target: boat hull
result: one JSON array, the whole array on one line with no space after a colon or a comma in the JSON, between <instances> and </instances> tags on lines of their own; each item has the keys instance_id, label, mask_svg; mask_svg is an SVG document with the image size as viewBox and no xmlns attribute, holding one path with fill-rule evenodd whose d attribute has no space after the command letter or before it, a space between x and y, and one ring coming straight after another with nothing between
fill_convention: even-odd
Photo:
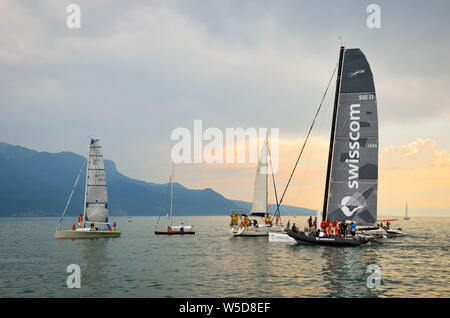
<instances>
[{"instance_id":1,"label":"boat hull","mask_svg":"<svg viewBox=\"0 0 450 318\"><path fill-rule=\"evenodd\" d=\"M270 227L255 227L251 226L249 227L241 227L237 228L235 227L231 228L230 233L234 236L268 236L268 234Z\"/></svg>"},{"instance_id":2,"label":"boat hull","mask_svg":"<svg viewBox=\"0 0 450 318\"><path fill-rule=\"evenodd\" d=\"M386 230L388 237L388 238L399 237L403 237L404 235L404 234L403 230L396 230L392 229L390 230Z\"/></svg>"},{"instance_id":3,"label":"boat hull","mask_svg":"<svg viewBox=\"0 0 450 318\"><path fill-rule=\"evenodd\" d=\"M333 237L319 237L307 235L302 232L297 233L290 231L287 234L294 239L299 243L307 243L323 245L338 246L358 246L367 243L368 239L356 236L354 237L346 237L346 238L331 236Z\"/></svg>"},{"instance_id":4,"label":"boat hull","mask_svg":"<svg viewBox=\"0 0 450 318\"><path fill-rule=\"evenodd\" d=\"M277 243L281 243L296 244L297 242L294 238L290 237L286 232L269 232L269 242Z\"/></svg>"},{"instance_id":5,"label":"boat hull","mask_svg":"<svg viewBox=\"0 0 450 318\"><path fill-rule=\"evenodd\" d=\"M185 232L178 231L166 232L158 231L154 231L155 235L182 235L195 234L195 231L183 231Z\"/></svg>"},{"instance_id":6,"label":"boat hull","mask_svg":"<svg viewBox=\"0 0 450 318\"><path fill-rule=\"evenodd\" d=\"M55 239L83 239L106 238L112 238L119 237L122 233L118 231L81 231L61 230L57 230L55 233Z\"/></svg>"}]
</instances>

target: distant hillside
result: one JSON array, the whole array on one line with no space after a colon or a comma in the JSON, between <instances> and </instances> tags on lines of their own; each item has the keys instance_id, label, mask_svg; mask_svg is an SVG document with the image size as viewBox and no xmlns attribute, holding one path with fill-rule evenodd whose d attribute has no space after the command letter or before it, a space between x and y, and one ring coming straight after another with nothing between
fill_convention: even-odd
<instances>
[{"instance_id":1,"label":"distant hillside","mask_svg":"<svg viewBox=\"0 0 450 318\"><path fill-rule=\"evenodd\" d=\"M83 156L69 152L52 153L35 151L19 146L15 146L0 142L0 216L59 216L62 212L82 164L86 161ZM105 160L105 167L108 186L109 207L111 215L121 215L144 216L159 215L162 207L168 207L168 198L163 202L167 184L158 184L132 179L120 173L112 161ZM195 190L188 189L177 182L174 186L174 198L173 205L177 215L228 215L232 209L240 209L247 213L251 206L249 202L230 200L211 189ZM83 210L85 170L84 168L80 180L72 199L67 215L77 215ZM297 215L308 215L315 212L307 209L287 206L282 208L282 214Z\"/></svg>"}]
</instances>

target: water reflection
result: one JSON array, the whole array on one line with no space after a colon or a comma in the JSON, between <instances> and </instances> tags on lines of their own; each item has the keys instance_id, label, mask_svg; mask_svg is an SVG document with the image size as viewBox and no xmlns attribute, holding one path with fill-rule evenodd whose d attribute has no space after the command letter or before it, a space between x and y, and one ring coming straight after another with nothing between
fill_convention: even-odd
<instances>
[{"instance_id":1,"label":"water reflection","mask_svg":"<svg viewBox=\"0 0 450 318\"><path fill-rule=\"evenodd\" d=\"M73 240L73 241L81 268L81 290L84 297L106 297L109 293L107 274L106 268L111 259L107 252L107 245L109 240L115 240L113 239L88 239L84 240Z\"/></svg>"}]
</instances>

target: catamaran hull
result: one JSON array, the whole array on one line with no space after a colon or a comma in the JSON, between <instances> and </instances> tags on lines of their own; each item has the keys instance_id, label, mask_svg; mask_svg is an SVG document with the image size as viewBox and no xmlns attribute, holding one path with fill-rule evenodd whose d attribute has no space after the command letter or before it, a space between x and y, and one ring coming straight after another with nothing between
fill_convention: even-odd
<instances>
[{"instance_id":1,"label":"catamaran hull","mask_svg":"<svg viewBox=\"0 0 450 318\"><path fill-rule=\"evenodd\" d=\"M104 238L112 238L119 237L122 233L117 231L116 232L106 231L76 231L66 230L62 230L60 231L56 231L55 234L55 239L83 239Z\"/></svg>"},{"instance_id":2,"label":"catamaran hull","mask_svg":"<svg viewBox=\"0 0 450 318\"><path fill-rule=\"evenodd\" d=\"M299 243L307 243L323 245L340 246L358 246L367 243L368 239L356 236L351 238L347 237L346 238L338 237L319 237L307 235L301 232L297 233L290 231L289 230L288 235L294 239Z\"/></svg>"}]
</instances>

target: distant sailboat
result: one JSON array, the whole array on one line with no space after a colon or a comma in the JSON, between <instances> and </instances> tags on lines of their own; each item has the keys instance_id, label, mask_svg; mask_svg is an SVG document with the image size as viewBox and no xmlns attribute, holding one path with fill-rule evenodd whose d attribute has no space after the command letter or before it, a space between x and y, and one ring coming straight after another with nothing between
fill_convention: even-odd
<instances>
[{"instance_id":1,"label":"distant sailboat","mask_svg":"<svg viewBox=\"0 0 450 318\"><path fill-rule=\"evenodd\" d=\"M73 225L72 230L60 230L58 229L66 212L82 171L81 169L64 210L55 234L55 239L102 238L120 237L121 232L113 230L109 221L109 214L106 179L103 156L101 150L99 139L90 138L90 142L88 158L86 170L86 182L84 202L84 215L79 217L79 227Z\"/></svg>"},{"instance_id":2,"label":"distant sailboat","mask_svg":"<svg viewBox=\"0 0 450 318\"><path fill-rule=\"evenodd\" d=\"M231 225L230 233L234 236L267 236L272 223L267 222L269 216L268 205L268 136L266 135L263 145L262 145L257 168L254 185L254 193L251 211L249 215L241 214L235 223ZM248 223L243 225L244 220Z\"/></svg>"},{"instance_id":3,"label":"distant sailboat","mask_svg":"<svg viewBox=\"0 0 450 318\"><path fill-rule=\"evenodd\" d=\"M171 176L169 180L170 190L170 209L169 224L167 228L167 231L159 231L157 230L159 223L159 222L161 215L158 219L155 231L154 230L155 235L180 235L195 234L195 232L192 225L184 225L182 222L181 224L177 226L173 226L172 224L173 208L173 189L174 171L174 167L172 162L172 171Z\"/></svg>"},{"instance_id":4,"label":"distant sailboat","mask_svg":"<svg viewBox=\"0 0 450 318\"><path fill-rule=\"evenodd\" d=\"M405 214L404 219L405 220L409 220L408 211L408 206L406 202Z\"/></svg>"}]
</instances>

